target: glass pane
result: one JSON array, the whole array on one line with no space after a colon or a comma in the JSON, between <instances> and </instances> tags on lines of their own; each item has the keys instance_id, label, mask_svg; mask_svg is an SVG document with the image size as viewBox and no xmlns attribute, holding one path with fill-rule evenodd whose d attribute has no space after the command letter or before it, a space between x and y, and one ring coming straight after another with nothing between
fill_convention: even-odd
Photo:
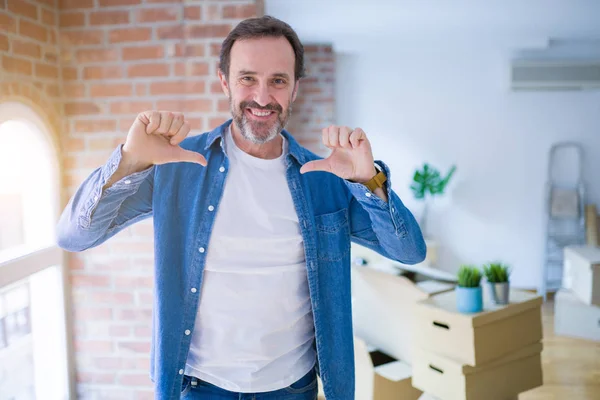
<instances>
[{"instance_id":1,"label":"glass pane","mask_svg":"<svg viewBox=\"0 0 600 400\"><path fill-rule=\"evenodd\" d=\"M23 247L29 251L52 245L54 241L55 214L53 208L57 182L55 176L52 149L46 138L37 128L34 124L19 120L11 120L0 124L0 140L2 144L0 148L0 222L0 252L17 249Z\"/></svg>"},{"instance_id":2,"label":"glass pane","mask_svg":"<svg viewBox=\"0 0 600 400\"><path fill-rule=\"evenodd\" d=\"M62 399L67 397L67 370L64 328L64 318L61 275L59 267L50 267L21 281L0 289L0 400Z\"/></svg>"}]
</instances>

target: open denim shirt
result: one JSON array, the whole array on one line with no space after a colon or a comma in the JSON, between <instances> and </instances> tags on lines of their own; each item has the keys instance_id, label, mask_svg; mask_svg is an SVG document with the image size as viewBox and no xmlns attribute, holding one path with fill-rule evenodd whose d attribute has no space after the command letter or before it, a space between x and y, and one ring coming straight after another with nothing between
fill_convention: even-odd
<instances>
[{"instance_id":1,"label":"open denim shirt","mask_svg":"<svg viewBox=\"0 0 600 400\"><path fill-rule=\"evenodd\" d=\"M230 120L210 132L185 139L180 146L203 154L208 162L207 168L191 163L174 163L155 166L122 179L106 189L102 189L117 168L121 158L121 146L115 149L107 163L93 172L80 186L64 210L57 227L59 246L68 251L81 251L99 245L129 225L146 218L153 217L155 254L153 328L150 375L155 385L156 399L179 399L185 365L192 335L185 331L194 327L206 258L210 245L211 232L229 168L229 161L223 149L222 136L230 124ZM327 400L354 400L354 360L351 297L351 241L367 247L388 258L407 264L419 263L425 258L426 248L420 228L413 216L391 188L390 170L382 161L376 161L389 178L386 186L389 202L383 201L361 184L348 181L326 172L299 173L302 164L320 158L299 145L285 129L282 133L289 142L286 174L303 237L308 281L314 320L318 368Z\"/></svg>"}]
</instances>

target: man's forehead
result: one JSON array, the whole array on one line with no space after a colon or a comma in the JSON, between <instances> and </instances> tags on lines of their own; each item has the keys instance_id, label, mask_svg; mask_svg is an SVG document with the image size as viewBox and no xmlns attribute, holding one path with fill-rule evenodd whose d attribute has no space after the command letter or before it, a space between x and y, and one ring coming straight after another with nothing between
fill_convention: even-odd
<instances>
[{"instance_id":1,"label":"man's forehead","mask_svg":"<svg viewBox=\"0 0 600 400\"><path fill-rule=\"evenodd\" d=\"M250 39L240 40L235 42L232 48L230 62L231 72L238 73L241 71L250 71L259 74L293 73L295 62L295 56L292 47L286 39L282 37L280 38L270 38Z\"/></svg>"}]
</instances>

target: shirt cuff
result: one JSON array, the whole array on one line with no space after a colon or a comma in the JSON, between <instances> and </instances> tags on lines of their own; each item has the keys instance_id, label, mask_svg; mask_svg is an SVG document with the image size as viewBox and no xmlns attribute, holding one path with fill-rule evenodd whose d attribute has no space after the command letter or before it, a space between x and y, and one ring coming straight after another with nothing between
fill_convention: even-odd
<instances>
[{"instance_id":1,"label":"shirt cuff","mask_svg":"<svg viewBox=\"0 0 600 400\"><path fill-rule=\"evenodd\" d=\"M153 170L154 169L154 165L144 170L131 174L123 178L116 182L104 191L109 193L115 191L136 189ZM119 145L113 152L102 168L101 175L101 187L103 187L110 179L118 168L122 158L122 145Z\"/></svg>"}]
</instances>

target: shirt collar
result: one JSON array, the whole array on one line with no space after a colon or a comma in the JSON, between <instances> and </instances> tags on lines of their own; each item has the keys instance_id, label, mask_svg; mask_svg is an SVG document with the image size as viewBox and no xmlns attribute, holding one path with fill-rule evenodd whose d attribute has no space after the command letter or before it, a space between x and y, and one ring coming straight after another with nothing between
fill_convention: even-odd
<instances>
[{"instance_id":1,"label":"shirt collar","mask_svg":"<svg viewBox=\"0 0 600 400\"><path fill-rule=\"evenodd\" d=\"M299 143L293 138L291 134L284 129L281 133L286 139L288 142L288 153L287 158L293 157L302 165L307 161L305 153ZM208 134L205 150L208 150L217 140L221 141L223 139L224 135L232 122L232 118L228 120L210 132Z\"/></svg>"}]
</instances>

